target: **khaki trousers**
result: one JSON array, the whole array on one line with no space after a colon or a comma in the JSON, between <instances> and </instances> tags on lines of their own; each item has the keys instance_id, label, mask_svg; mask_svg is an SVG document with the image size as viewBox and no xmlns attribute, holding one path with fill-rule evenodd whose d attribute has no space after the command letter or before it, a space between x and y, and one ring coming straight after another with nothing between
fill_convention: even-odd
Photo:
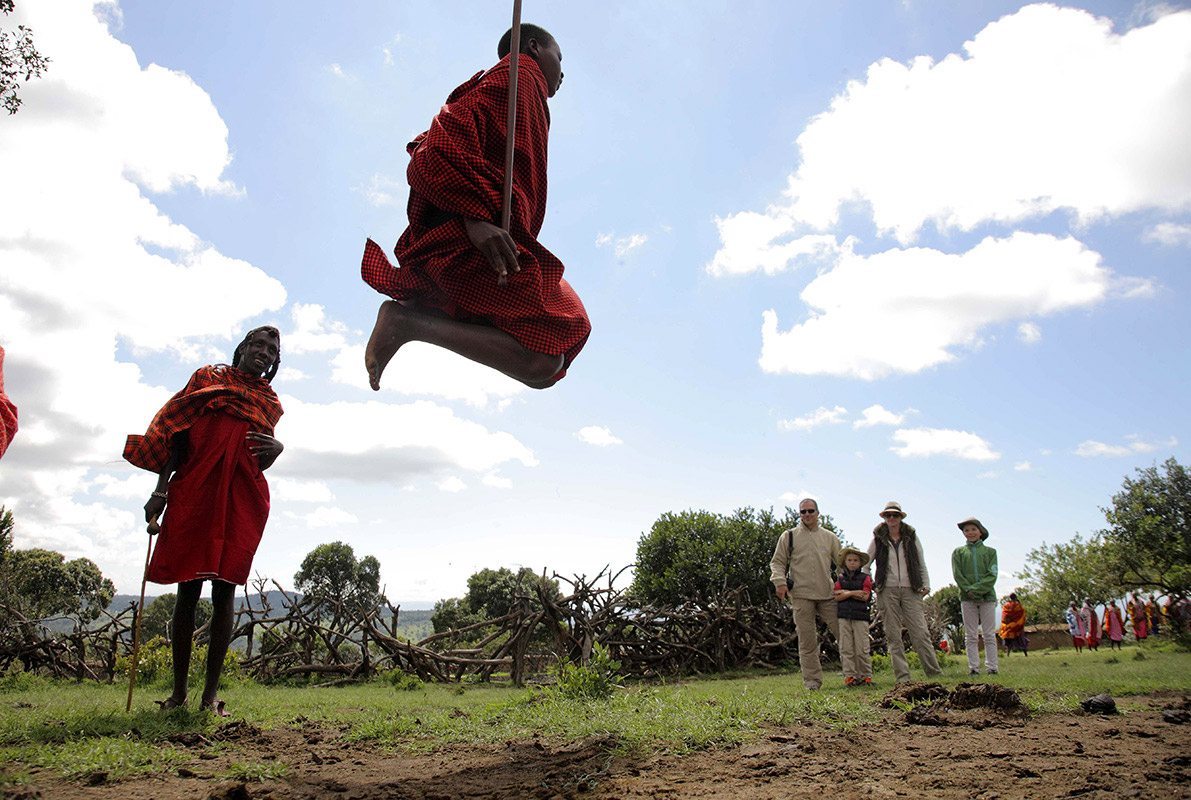
<instances>
[{"instance_id":1,"label":"khaki trousers","mask_svg":"<svg viewBox=\"0 0 1191 800\"><path fill-rule=\"evenodd\" d=\"M809 689L817 689L821 686L822 674L816 616L824 622L838 641L839 637L839 625L836 602L832 599L818 600L791 598L791 605L798 641L799 663L804 685Z\"/></svg>"},{"instance_id":2,"label":"khaki trousers","mask_svg":"<svg viewBox=\"0 0 1191 800\"><path fill-rule=\"evenodd\" d=\"M905 655L902 634L903 629L909 633L912 647L918 653L926 676L940 675L942 671L938 663L926 624L922 595L907 587L886 587L878 592L878 607L882 613L888 651L897 683L910 682L910 670Z\"/></svg>"},{"instance_id":3,"label":"khaki trousers","mask_svg":"<svg viewBox=\"0 0 1191 800\"><path fill-rule=\"evenodd\" d=\"M855 620L840 618L839 623L839 647L844 676L861 679L872 676L869 640L869 622L864 620Z\"/></svg>"}]
</instances>

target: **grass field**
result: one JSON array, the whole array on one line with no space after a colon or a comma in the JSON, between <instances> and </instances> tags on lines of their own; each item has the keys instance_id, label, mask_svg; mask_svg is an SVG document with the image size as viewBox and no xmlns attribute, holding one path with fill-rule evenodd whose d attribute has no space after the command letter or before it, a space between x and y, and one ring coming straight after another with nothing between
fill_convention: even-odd
<instances>
[{"instance_id":1,"label":"grass field","mask_svg":"<svg viewBox=\"0 0 1191 800\"><path fill-rule=\"evenodd\" d=\"M796 673L739 674L662 683L636 684L617 689L610 700L585 702L566 699L549 689L483 685L419 685L405 691L383 681L343 688L270 687L244 682L227 685L222 694L235 718L264 729L313 723L339 729L347 739L409 750L431 750L447 743L495 743L539 737L548 741L568 741L596 735L614 738L622 749L647 748L675 753L751 741L777 725L813 721L846 730L878 715L877 703L893 682L892 673L883 670L871 689L846 689L838 675L827 674L823 691L807 693ZM29 768L40 767L74 779L102 770L113 779L171 769L181 757L167 739L183 733L213 734L225 721L187 710L159 712L151 701L168 693L162 687L138 688L131 715L123 712L126 687L90 684L52 683L17 675L0 678L0 785L22 783ZM1015 688L1034 713L1070 711L1089 695L1106 692L1117 697L1191 691L1191 655L1160 643L1115 652L1044 651L1001 659L1001 675L982 677ZM950 657L941 682L948 685L970 680L962 658ZM284 769L283 764L233 764L227 777L242 777Z\"/></svg>"}]
</instances>

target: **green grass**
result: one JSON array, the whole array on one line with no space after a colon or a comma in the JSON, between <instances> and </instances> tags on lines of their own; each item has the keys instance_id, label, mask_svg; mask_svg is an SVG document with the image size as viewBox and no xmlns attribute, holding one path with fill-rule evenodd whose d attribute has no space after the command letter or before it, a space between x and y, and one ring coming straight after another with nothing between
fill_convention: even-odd
<instances>
[{"instance_id":1,"label":"green grass","mask_svg":"<svg viewBox=\"0 0 1191 800\"><path fill-rule=\"evenodd\" d=\"M838 674L827 672L822 692L805 692L797 673L747 673L616 688L610 700L584 702L564 699L556 691L485 685L432 685L400 691L382 679L364 686L333 688L268 687L246 682L229 684L222 694L233 716L265 729L311 722L341 729L346 740L418 751L432 750L448 743L483 744L535 737L557 742L593 737L605 738L623 750L646 749L682 753L711 746L744 743L780 726L808 722L848 730L887 713L876 705L894 679L888 671L879 673L872 689L845 689ZM102 771L111 779L171 769L195 754L169 745L168 736L182 732L214 733L224 722L212 716L182 709L164 713L153 707L151 690L138 690L132 715L123 713L123 687L11 679L0 691L0 785L26 783L30 769L44 769L74 780ZM1035 713L1068 712L1089 695L1106 692L1118 698L1160 692L1191 693L1191 654L1149 644L1122 651L1075 654L1074 650L1042 651L1001 659L1001 675L982 677L1017 689ZM228 769L245 780L269 780L283 776L288 768L279 762L255 763L249 756ZM951 658L941 682L950 685L969 680L963 658ZM236 754L234 745L215 744L207 750Z\"/></svg>"}]
</instances>

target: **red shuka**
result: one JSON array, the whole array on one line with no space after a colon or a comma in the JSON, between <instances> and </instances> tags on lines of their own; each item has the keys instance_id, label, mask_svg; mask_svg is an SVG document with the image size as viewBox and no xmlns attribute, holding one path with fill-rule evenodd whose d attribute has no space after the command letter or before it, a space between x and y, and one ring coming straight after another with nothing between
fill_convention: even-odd
<instances>
[{"instance_id":1,"label":"red shuka","mask_svg":"<svg viewBox=\"0 0 1191 800\"><path fill-rule=\"evenodd\" d=\"M17 408L8 398L4 389L3 366L5 351L0 346L0 457L4 454L17 430Z\"/></svg>"},{"instance_id":2,"label":"red shuka","mask_svg":"<svg viewBox=\"0 0 1191 800\"><path fill-rule=\"evenodd\" d=\"M149 581L166 584L199 579L219 579L235 584L245 583L270 510L269 488L257 460L248 450L246 435L250 430L271 434L283 410L268 382L225 364L199 369L184 388L157 413L144 436L129 436L123 456L133 464L157 472L166 466L173 436L184 431L188 433L185 458L169 482L167 508L147 575Z\"/></svg>"},{"instance_id":3,"label":"red shuka","mask_svg":"<svg viewBox=\"0 0 1191 800\"><path fill-rule=\"evenodd\" d=\"M454 319L491 325L513 336L527 351L564 356L564 372L586 342L592 328L581 300L563 277L564 265L537 240L546 212L549 112L546 80L534 59L520 58L511 231L518 248L519 273L509 274L507 286L499 286L493 268L467 238L461 218L466 217L500 223L506 137L509 73L508 56L487 72L479 73L453 91L427 131L406 146L412 158L406 174L411 188L407 211L410 223L393 249L400 267L393 267L375 241L367 240L361 270L363 279L380 293L443 311Z\"/></svg>"}]
</instances>

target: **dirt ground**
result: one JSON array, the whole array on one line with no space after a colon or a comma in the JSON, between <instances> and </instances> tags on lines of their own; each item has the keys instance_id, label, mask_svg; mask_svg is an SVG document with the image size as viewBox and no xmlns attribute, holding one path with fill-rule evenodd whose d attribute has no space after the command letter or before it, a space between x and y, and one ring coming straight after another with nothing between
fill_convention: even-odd
<instances>
[{"instance_id":1,"label":"dirt ground","mask_svg":"<svg viewBox=\"0 0 1191 800\"><path fill-rule=\"evenodd\" d=\"M1185 719L1191 715L1191 699L1172 696L1120 700L1124 715L1073 714L1029 716L1009 698L976 690L963 694L960 689L934 703L907 708L904 700L929 699L929 694L886 696L888 707L847 733L803 724L769 730L757 743L684 755L617 755L614 740L589 740L560 745L535 740L506 742L503 746L451 746L431 754L414 755L344 741L339 730L307 725L267 731L236 721L219 730L223 748L196 734L181 734L173 744L194 756L174 774L108 784L103 774L73 783L35 772L33 784L6 792L5 799L57 798L119 800L170 800L174 798L369 799L540 798L893 798L1191 798L1191 721L1180 724L1165 718ZM273 763L288 765L285 778L254 783L216 778L234 762Z\"/></svg>"}]
</instances>

